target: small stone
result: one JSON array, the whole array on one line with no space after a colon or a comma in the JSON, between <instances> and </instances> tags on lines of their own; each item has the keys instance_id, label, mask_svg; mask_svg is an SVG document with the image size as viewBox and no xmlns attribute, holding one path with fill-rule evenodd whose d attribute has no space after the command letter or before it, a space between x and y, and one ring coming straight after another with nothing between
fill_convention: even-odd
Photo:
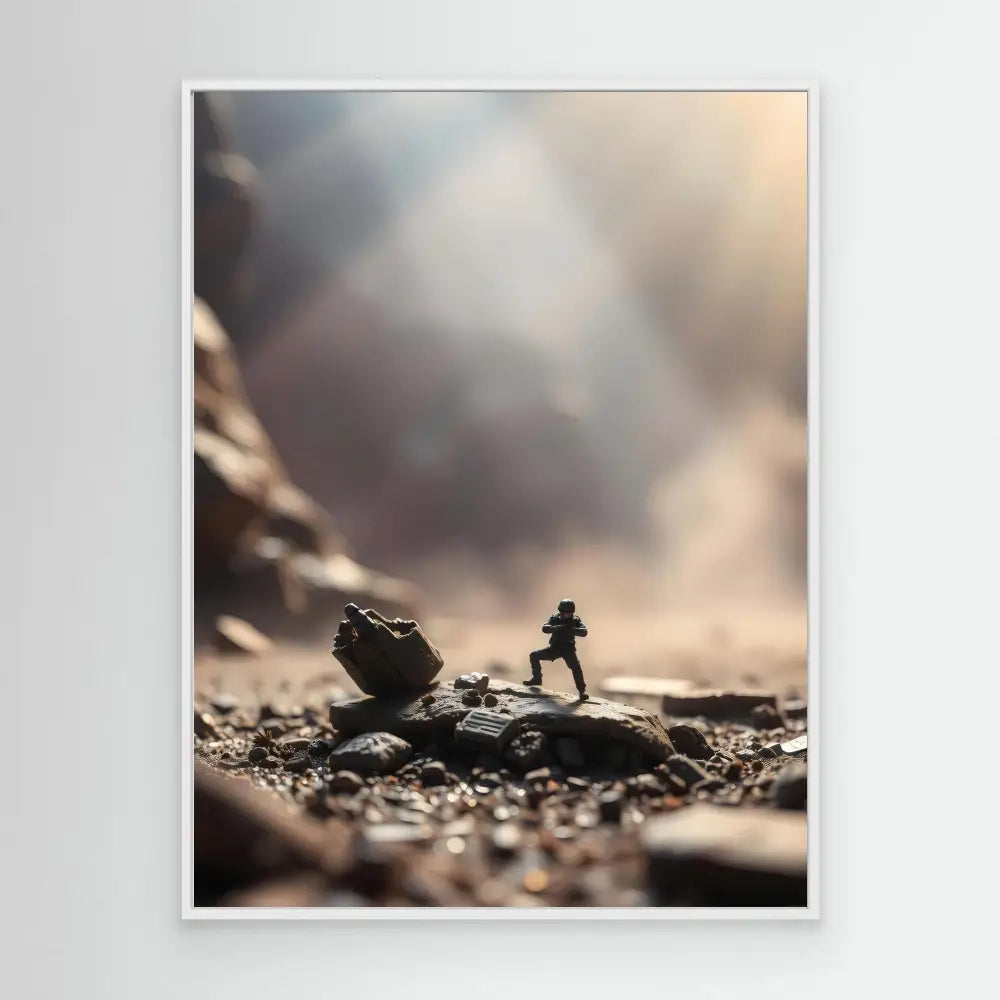
<instances>
[{"instance_id":1,"label":"small stone","mask_svg":"<svg viewBox=\"0 0 1000 1000\"><path fill-rule=\"evenodd\" d=\"M760 704L751 710L750 714L750 718L753 724L759 729L769 730L781 727L783 723L781 717L774 706L769 704Z\"/></svg>"},{"instance_id":2,"label":"small stone","mask_svg":"<svg viewBox=\"0 0 1000 1000\"><path fill-rule=\"evenodd\" d=\"M495 707L498 703L498 699L494 694L490 693L486 693L483 697L483 702L484 706L489 707Z\"/></svg>"},{"instance_id":3,"label":"small stone","mask_svg":"<svg viewBox=\"0 0 1000 1000\"><path fill-rule=\"evenodd\" d=\"M281 742L280 747L294 755L305 754L311 744L310 740L303 738L295 738L293 739L285 740Z\"/></svg>"},{"instance_id":4,"label":"small stone","mask_svg":"<svg viewBox=\"0 0 1000 1000\"><path fill-rule=\"evenodd\" d=\"M339 794L341 793L354 794L364 787L364 780L357 774L348 770L340 770L330 777L328 784L328 788L331 793Z\"/></svg>"},{"instance_id":5,"label":"small stone","mask_svg":"<svg viewBox=\"0 0 1000 1000\"><path fill-rule=\"evenodd\" d=\"M584 766L585 761L579 741L571 737L563 737L555 740L555 753L560 762L568 768L580 768Z\"/></svg>"},{"instance_id":6,"label":"small stone","mask_svg":"<svg viewBox=\"0 0 1000 1000\"><path fill-rule=\"evenodd\" d=\"M422 695L420 701L423 706L428 706L434 703L436 699L432 693L427 693Z\"/></svg>"},{"instance_id":7,"label":"small stone","mask_svg":"<svg viewBox=\"0 0 1000 1000\"><path fill-rule=\"evenodd\" d=\"M771 788L771 793L777 806L784 809L805 810L807 806L807 778L808 774L806 764L799 762L791 762L780 773Z\"/></svg>"},{"instance_id":8,"label":"small stone","mask_svg":"<svg viewBox=\"0 0 1000 1000\"><path fill-rule=\"evenodd\" d=\"M672 743L678 753L693 759L706 760L712 757L714 752L702 732L693 726L684 724L678 724L669 727L667 731Z\"/></svg>"},{"instance_id":9,"label":"small stone","mask_svg":"<svg viewBox=\"0 0 1000 1000\"><path fill-rule=\"evenodd\" d=\"M247 757L248 761L252 764L258 764L267 758L268 754L267 750L261 746L254 746L249 750Z\"/></svg>"},{"instance_id":10,"label":"small stone","mask_svg":"<svg viewBox=\"0 0 1000 1000\"><path fill-rule=\"evenodd\" d=\"M437 787L447 784L447 772L444 764L439 761L431 761L423 765L419 772L419 776L420 780L425 787Z\"/></svg>"},{"instance_id":11,"label":"small stone","mask_svg":"<svg viewBox=\"0 0 1000 1000\"><path fill-rule=\"evenodd\" d=\"M606 822L615 822L619 821L621 816L624 797L622 793L618 791L610 790L601 794L598 801L600 813L602 820Z\"/></svg>"},{"instance_id":12,"label":"small stone","mask_svg":"<svg viewBox=\"0 0 1000 1000\"><path fill-rule=\"evenodd\" d=\"M566 783L569 788L579 791L588 791L591 787L591 783L588 779L574 776L567 778Z\"/></svg>"},{"instance_id":13,"label":"small stone","mask_svg":"<svg viewBox=\"0 0 1000 1000\"><path fill-rule=\"evenodd\" d=\"M733 781L737 780L742 776L743 768L742 762L733 760L726 768L723 773L729 781Z\"/></svg>"},{"instance_id":14,"label":"small stone","mask_svg":"<svg viewBox=\"0 0 1000 1000\"><path fill-rule=\"evenodd\" d=\"M481 695L485 695L487 691L489 683L489 675L479 672L473 672L459 676L454 682L455 689L471 689L476 691Z\"/></svg>"},{"instance_id":15,"label":"small stone","mask_svg":"<svg viewBox=\"0 0 1000 1000\"><path fill-rule=\"evenodd\" d=\"M306 751L311 757L321 759L328 757L333 748L333 742L325 739L319 739L308 742Z\"/></svg>"},{"instance_id":16,"label":"small stone","mask_svg":"<svg viewBox=\"0 0 1000 1000\"><path fill-rule=\"evenodd\" d=\"M481 705L483 701L483 696L476 690L470 689L465 691L462 697L462 700L464 704L474 707Z\"/></svg>"},{"instance_id":17,"label":"small stone","mask_svg":"<svg viewBox=\"0 0 1000 1000\"><path fill-rule=\"evenodd\" d=\"M292 773L302 773L313 765L313 760L304 752L296 755L287 760L284 765L285 770Z\"/></svg>"},{"instance_id":18,"label":"small stone","mask_svg":"<svg viewBox=\"0 0 1000 1000\"><path fill-rule=\"evenodd\" d=\"M529 772L524 775L524 781L531 783L543 783L552 778L553 774L552 770L546 766Z\"/></svg>"},{"instance_id":19,"label":"small stone","mask_svg":"<svg viewBox=\"0 0 1000 1000\"><path fill-rule=\"evenodd\" d=\"M807 733L780 745L781 753L788 756L796 756L805 754L807 751Z\"/></svg>"},{"instance_id":20,"label":"small stone","mask_svg":"<svg viewBox=\"0 0 1000 1000\"><path fill-rule=\"evenodd\" d=\"M261 768L272 770L281 767L283 763L279 758L268 756L266 758L258 763Z\"/></svg>"},{"instance_id":21,"label":"small stone","mask_svg":"<svg viewBox=\"0 0 1000 1000\"><path fill-rule=\"evenodd\" d=\"M388 774L398 769L412 754L413 747L401 738L385 732L361 734L352 738L339 746L330 754L329 763L331 768L348 770L363 774Z\"/></svg>"}]
</instances>

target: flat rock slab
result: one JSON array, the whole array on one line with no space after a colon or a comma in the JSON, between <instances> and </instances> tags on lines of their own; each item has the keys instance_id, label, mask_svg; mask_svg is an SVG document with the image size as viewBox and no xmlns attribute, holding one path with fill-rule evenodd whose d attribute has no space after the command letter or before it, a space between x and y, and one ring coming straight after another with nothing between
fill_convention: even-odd
<instances>
[{"instance_id":1,"label":"flat rock slab","mask_svg":"<svg viewBox=\"0 0 1000 1000\"><path fill-rule=\"evenodd\" d=\"M661 762L674 751L662 722L655 715L637 708L598 698L582 702L569 695L502 681L492 681L489 690L498 699L491 712L509 716L521 724L552 736L575 736L582 739L616 741L635 748L654 761ZM471 710L463 700L464 691L449 684L440 684L424 694L383 698L362 698L336 702L330 706L330 721L335 729L346 734L385 731L409 739L426 741L450 732Z\"/></svg>"},{"instance_id":2,"label":"flat rock slab","mask_svg":"<svg viewBox=\"0 0 1000 1000\"><path fill-rule=\"evenodd\" d=\"M600 683L600 689L603 694L614 696L631 696L660 697L668 695L682 695L690 692L696 687L691 680L679 678L668 678L620 675L616 675L607 678Z\"/></svg>"},{"instance_id":3,"label":"flat rock slab","mask_svg":"<svg viewBox=\"0 0 1000 1000\"><path fill-rule=\"evenodd\" d=\"M749 720L753 709L764 704L776 709L778 700L773 693L749 691L693 691L679 694L664 694L661 705L663 713L668 716L686 718L703 717L719 721Z\"/></svg>"}]
</instances>

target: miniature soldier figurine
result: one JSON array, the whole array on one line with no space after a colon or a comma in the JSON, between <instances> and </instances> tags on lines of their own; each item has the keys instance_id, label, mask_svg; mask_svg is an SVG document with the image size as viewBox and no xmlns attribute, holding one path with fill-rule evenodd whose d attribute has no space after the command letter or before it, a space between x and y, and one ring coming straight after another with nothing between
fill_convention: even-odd
<instances>
[{"instance_id":1,"label":"miniature soldier figurine","mask_svg":"<svg viewBox=\"0 0 1000 1000\"><path fill-rule=\"evenodd\" d=\"M557 613L552 615L542 627L542 632L550 635L549 646L531 652L529 659L533 676L524 683L531 686L539 686L542 681L540 661L563 659L571 671L581 700L588 700L583 672L577 655L575 643L576 637L586 637L587 628L575 613L575 601L568 599L559 601Z\"/></svg>"}]
</instances>

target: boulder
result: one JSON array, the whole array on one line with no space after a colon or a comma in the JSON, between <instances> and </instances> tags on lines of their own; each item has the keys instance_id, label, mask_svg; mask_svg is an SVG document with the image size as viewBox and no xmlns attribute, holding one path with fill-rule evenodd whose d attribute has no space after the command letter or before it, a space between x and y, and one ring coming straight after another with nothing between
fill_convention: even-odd
<instances>
[{"instance_id":1,"label":"boulder","mask_svg":"<svg viewBox=\"0 0 1000 1000\"><path fill-rule=\"evenodd\" d=\"M644 757L656 762L662 761L673 752L672 744L660 720L649 712L596 697L582 703L575 697L541 688L494 680L489 688L498 703L491 711L515 719L522 727L538 730L551 737L572 736L588 741L610 741L625 744ZM450 735L458 722L470 712L463 700L464 691L451 684L440 684L433 688L434 701L427 701L419 694L362 698L336 702L330 706L330 720L336 730L349 734L382 730L414 741L425 742Z\"/></svg>"},{"instance_id":2,"label":"boulder","mask_svg":"<svg viewBox=\"0 0 1000 1000\"><path fill-rule=\"evenodd\" d=\"M443 666L441 654L429 641L416 621L399 619L390 620L372 609L363 611L354 604L349 604L344 608L348 618L342 622L335 638L332 652L361 690L370 695L384 697L425 690ZM467 687L464 694L475 690Z\"/></svg>"}]
</instances>

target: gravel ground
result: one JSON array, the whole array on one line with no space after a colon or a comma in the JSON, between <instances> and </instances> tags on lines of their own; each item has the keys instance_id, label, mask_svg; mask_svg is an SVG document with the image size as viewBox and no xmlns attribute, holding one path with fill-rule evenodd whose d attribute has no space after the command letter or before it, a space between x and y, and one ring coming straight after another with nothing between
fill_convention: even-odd
<instances>
[{"instance_id":1,"label":"gravel ground","mask_svg":"<svg viewBox=\"0 0 1000 1000\"><path fill-rule=\"evenodd\" d=\"M328 757L347 738L334 732L328 721L329 700L355 693L337 688L337 671L297 670L265 671L251 658L199 661L195 702L195 900L197 905L496 906L628 906L806 902L784 891L776 876L803 867L804 845L764 864L768 877L746 890L741 875L762 869L759 857L741 856L742 843L727 844L721 861L714 816L731 809L755 823L740 841L768 840L767 816L792 812L805 820L804 752L791 756L773 748L805 733L806 720L765 712L739 723L662 717L677 752L660 763L550 740L528 769L503 757L441 744L416 745L386 774L359 774L339 768ZM656 859L672 828L658 819L675 815L698 803L714 807L693 814L707 819L695 825L694 845L686 844L685 878L662 875Z\"/></svg>"}]
</instances>

